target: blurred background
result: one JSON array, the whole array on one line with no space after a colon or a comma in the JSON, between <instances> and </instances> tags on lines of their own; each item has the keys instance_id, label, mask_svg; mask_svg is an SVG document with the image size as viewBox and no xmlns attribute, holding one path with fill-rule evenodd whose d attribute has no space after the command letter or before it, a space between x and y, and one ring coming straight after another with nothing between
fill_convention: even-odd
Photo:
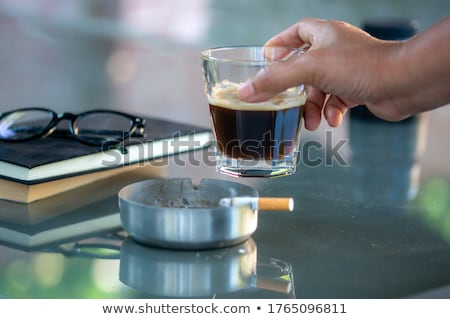
<instances>
[{"instance_id":1,"label":"blurred background","mask_svg":"<svg viewBox=\"0 0 450 319\"><path fill-rule=\"evenodd\" d=\"M226 0L20 0L0 0L0 112L26 106L44 106L60 111L79 111L96 108L115 109L209 126L209 116L203 91L200 61L200 50L211 46L265 43L267 39L303 17L315 17L344 20L360 27L364 21L374 18L398 18L415 20L420 31L430 26L450 13L450 1L446 0L348 0L344 1L332 0ZM425 160L434 161L425 166L425 170L437 168L434 174L441 174L438 168L447 165L447 140L450 111L447 107L429 113L427 130L437 130L443 134L432 134L433 140L425 140L426 151L436 156L427 156ZM345 123L342 127L333 131L335 138L348 138L348 128ZM304 139L316 138L321 133L305 132Z\"/></svg>"},{"instance_id":2,"label":"blurred background","mask_svg":"<svg viewBox=\"0 0 450 319\"><path fill-rule=\"evenodd\" d=\"M0 0L0 112L27 106L43 106L59 111L77 112L97 108L112 109L206 126L210 125L207 104L203 91L200 57L200 51L205 48L224 45L259 44L303 17L314 17L343 20L358 26L372 18L398 18L415 20L419 32L450 14L450 0L232 0ZM435 232L450 243L450 149L448 144L450 107L443 107L428 113L413 123L390 126L362 123L348 116L341 127L330 130L325 122L316 132L303 131L301 141L325 141L328 132L332 130L333 145L346 140L340 154L351 161L351 171L342 166L301 168L305 183L293 185L317 193L317 199L303 202L304 210L315 212L316 205L326 207L329 189L337 194L332 199L341 197L376 208L380 205L403 207L411 198L423 213L423 218ZM7 288L3 290L12 296L20 296L31 285L38 295L54 297L67 290L61 277L73 275L73 269L91 269L91 274L68 281L75 296L99 297L117 296L118 292L104 285L106 276L116 282L117 272L108 260L75 259L66 266L63 256L38 254L30 266L19 260L6 267ZM402 156L388 158L380 149L380 142L389 154ZM35 279L27 267L32 267L37 274ZM352 185L346 190L339 185ZM338 206L345 202L333 202Z\"/></svg>"}]
</instances>

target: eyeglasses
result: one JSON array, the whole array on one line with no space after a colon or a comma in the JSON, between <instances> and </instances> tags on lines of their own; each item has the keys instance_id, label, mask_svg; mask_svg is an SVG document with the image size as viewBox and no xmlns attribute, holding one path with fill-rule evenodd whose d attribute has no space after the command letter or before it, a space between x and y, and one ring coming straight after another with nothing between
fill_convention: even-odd
<instances>
[{"instance_id":1,"label":"eyeglasses","mask_svg":"<svg viewBox=\"0 0 450 319\"><path fill-rule=\"evenodd\" d=\"M70 120L68 132L64 131L64 135L70 135L78 141L86 145L107 147L113 145L119 144L131 136L144 136L145 119L117 111L105 110L94 110L85 112L78 114L66 113L57 113L49 109L36 107L15 110L0 114L0 141L11 142L23 142L45 137L55 132L58 123L63 120Z\"/></svg>"}]
</instances>

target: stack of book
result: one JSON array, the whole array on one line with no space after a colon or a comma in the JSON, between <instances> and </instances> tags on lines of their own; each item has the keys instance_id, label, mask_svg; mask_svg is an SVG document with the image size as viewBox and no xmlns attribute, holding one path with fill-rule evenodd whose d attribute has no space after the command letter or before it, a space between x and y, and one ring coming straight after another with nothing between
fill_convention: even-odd
<instances>
[{"instance_id":1,"label":"stack of book","mask_svg":"<svg viewBox=\"0 0 450 319\"><path fill-rule=\"evenodd\" d=\"M55 137L51 135L45 138L19 143L12 143L0 142L0 199L5 199L28 203L59 193L83 186L93 181L108 178L124 171L139 167L145 166L149 163L167 156L205 147L211 142L210 130L191 125L183 124L155 118L146 118L145 137L139 138L132 138L125 142L125 150L117 149L102 150L96 146L90 146L82 144L70 137Z\"/></svg>"},{"instance_id":2,"label":"stack of book","mask_svg":"<svg viewBox=\"0 0 450 319\"><path fill-rule=\"evenodd\" d=\"M206 147L210 144L212 137L209 129L155 118L146 118L145 137L133 138L125 142L123 149L102 150L98 147L84 145L69 137L52 136L22 143L12 143L0 142L0 241L23 247L41 246L53 241L75 236L81 232L86 233L95 229L109 228L115 225L119 226L117 192L123 187L131 183L149 178L164 177L166 173L165 157Z\"/></svg>"}]
</instances>

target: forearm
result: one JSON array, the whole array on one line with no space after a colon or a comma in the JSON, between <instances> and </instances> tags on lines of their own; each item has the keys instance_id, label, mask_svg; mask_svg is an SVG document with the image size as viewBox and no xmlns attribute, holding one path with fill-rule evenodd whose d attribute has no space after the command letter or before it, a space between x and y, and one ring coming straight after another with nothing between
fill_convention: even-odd
<instances>
[{"instance_id":1,"label":"forearm","mask_svg":"<svg viewBox=\"0 0 450 319\"><path fill-rule=\"evenodd\" d=\"M391 75L391 80L397 82L392 84L393 107L394 105L404 117L414 114L430 110L449 103L450 99L450 17L447 18L415 37L404 43L398 53L393 69L395 73Z\"/></svg>"}]
</instances>

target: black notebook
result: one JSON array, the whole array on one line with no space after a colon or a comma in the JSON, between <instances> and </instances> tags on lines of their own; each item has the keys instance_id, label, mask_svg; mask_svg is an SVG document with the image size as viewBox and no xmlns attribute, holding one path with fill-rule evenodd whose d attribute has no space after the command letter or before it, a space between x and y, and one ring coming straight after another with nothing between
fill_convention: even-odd
<instances>
[{"instance_id":1,"label":"black notebook","mask_svg":"<svg viewBox=\"0 0 450 319\"><path fill-rule=\"evenodd\" d=\"M104 150L100 147L84 145L69 136L51 135L47 137L31 141L18 143L9 143L0 141L0 178L8 179L25 184L34 184L102 170L110 169L132 164L154 160L163 157L206 147L211 143L212 137L210 129L156 118L145 118L145 137L133 137L124 142L124 149L116 148Z\"/></svg>"}]
</instances>

